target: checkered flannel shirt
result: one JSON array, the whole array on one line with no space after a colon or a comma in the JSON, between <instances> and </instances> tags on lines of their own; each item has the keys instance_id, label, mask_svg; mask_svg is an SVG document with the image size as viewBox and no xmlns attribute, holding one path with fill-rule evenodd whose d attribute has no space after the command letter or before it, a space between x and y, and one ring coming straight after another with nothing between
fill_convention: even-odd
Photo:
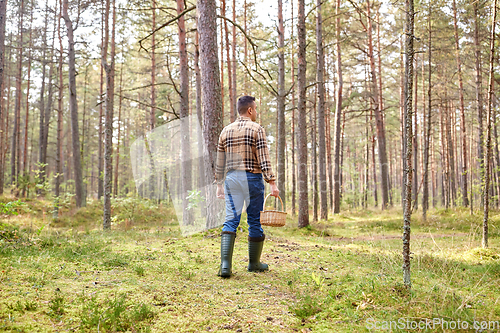
<instances>
[{"instance_id":1,"label":"checkered flannel shirt","mask_svg":"<svg viewBox=\"0 0 500 333\"><path fill-rule=\"evenodd\" d=\"M223 129L219 138L217 150L216 177L217 184L223 184L226 172L233 170L245 170L254 173L262 173L263 177L266 182L274 181L276 178L272 171L267 143L264 128L257 123L252 121L249 117L240 116L236 121L230 124Z\"/></svg>"}]
</instances>

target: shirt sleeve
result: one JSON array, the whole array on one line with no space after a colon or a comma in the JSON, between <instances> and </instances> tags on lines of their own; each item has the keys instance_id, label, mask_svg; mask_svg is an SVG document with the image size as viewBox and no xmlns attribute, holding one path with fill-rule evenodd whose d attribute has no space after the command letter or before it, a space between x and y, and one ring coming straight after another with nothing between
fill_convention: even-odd
<instances>
[{"instance_id":1,"label":"shirt sleeve","mask_svg":"<svg viewBox=\"0 0 500 333\"><path fill-rule=\"evenodd\" d=\"M215 180L217 184L222 184L224 183L225 173L226 155L225 148L224 131L220 134L217 147L217 157L215 169Z\"/></svg>"},{"instance_id":2,"label":"shirt sleeve","mask_svg":"<svg viewBox=\"0 0 500 333\"><path fill-rule=\"evenodd\" d=\"M276 179L271 167L270 156L265 133L264 128L260 127L257 133L256 144L256 149L257 161L259 164L262 171L263 177L266 182L275 181Z\"/></svg>"}]
</instances>

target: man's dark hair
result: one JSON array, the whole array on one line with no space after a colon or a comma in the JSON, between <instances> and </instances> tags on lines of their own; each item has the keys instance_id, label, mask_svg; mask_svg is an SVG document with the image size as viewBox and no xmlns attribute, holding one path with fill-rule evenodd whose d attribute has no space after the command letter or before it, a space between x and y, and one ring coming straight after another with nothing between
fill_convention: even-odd
<instances>
[{"instance_id":1,"label":"man's dark hair","mask_svg":"<svg viewBox=\"0 0 500 333\"><path fill-rule=\"evenodd\" d=\"M239 98L237 104L238 113L241 115L246 113L249 107L251 107L253 102L255 102L255 97L249 96L243 96Z\"/></svg>"}]
</instances>

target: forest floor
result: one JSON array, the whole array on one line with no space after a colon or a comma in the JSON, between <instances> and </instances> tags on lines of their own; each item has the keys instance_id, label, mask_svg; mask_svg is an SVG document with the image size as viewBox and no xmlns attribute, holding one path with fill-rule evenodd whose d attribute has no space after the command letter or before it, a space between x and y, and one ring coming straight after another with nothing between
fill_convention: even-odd
<instances>
[{"instance_id":1,"label":"forest floor","mask_svg":"<svg viewBox=\"0 0 500 333\"><path fill-rule=\"evenodd\" d=\"M296 219L290 217L284 228L264 228L267 236L262 261L269 264L270 271L262 273L247 273L247 230L244 218L235 245L232 277L226 280L217 277L220 254L220 228L182 238L172 209L137 199L121 199L113 202L113 228L103 233L101 225L102 207L96 201L79 210L62 208L59 222L51 221L50 202L39 200L20 200L27 202L6 205L12 198L0 197L4 213L0 218L0 332L53 332L74 331L97 332L355 332L386 330L394 332L417 331L449 331L457 326L465 331L498 324L500 320L500 275L499 212L492 212L490 223L490 248L481 249L482 213L471 214L466 210L430 210L426 223L421 220L421 211L415 212L412 222L412 287L409 291L402 283L402 212L396 209L386 211L372 210L345 212L324 222L312 223L310 227L298 229Z\"/></svg>"}]
</instances>

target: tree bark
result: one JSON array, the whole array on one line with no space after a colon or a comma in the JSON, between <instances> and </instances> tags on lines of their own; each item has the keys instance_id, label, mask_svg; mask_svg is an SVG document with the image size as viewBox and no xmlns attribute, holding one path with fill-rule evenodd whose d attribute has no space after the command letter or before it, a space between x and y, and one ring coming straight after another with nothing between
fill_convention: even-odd
<instances>
[{"instance_id":1,"label":"tree bark","mask_svg":"<svg viewBox=\"0 0 500 333\"><path fill-rule=\"evenodd\" d=\"M122 104L123 76L123 62L120 67L120 71L119 92L119 96L118 119L118 131L117 135L116 154L115 167L114 176L115 176L113 180L114 184L113 195L115 199L118 195L118 186L119 170L118 172L119 164L121 136L121 130L122 124L121 126ZM123 53L123 46L122 51Z\"/></svg>"},{"instance_id":2,"label":"tree bark","mask_svg":"<svg viewBox=\"0 0 500 333\"><path fill-rule=\"evenodd\" d=\"M298 97L298 135L297 139L298 150L298 173L300 176L298 189L299 195L299 199L298 228L309 226L308 184L307 183L307 135L306 104L306 37L305 14L305 0L298 0L298 21L297 26L298 48L298 76L297 76L299 96Z\"/></svg>"},{"instance_id":3,"label":"tree bark","mask_svg":"<svg viewBox=\"0 0 500 333\"><path fill-rule=\"evenodd\" d=\"M484 112L483 109L482 83L481 52L481 47L479 39L479 33L478 18L479 14L478 3L476 0L473 4L474 10L474 36L475 58L475 68L476 74L475 78L476 102L478 121L478 140L477 144L478 150L478 155L480 175L481 181L484 177L484 153L483 146L484 140L483 117ZM484 204L482 200L485 198L481 197L481 204Z\"/></svg>"},{"instance_id":4,"label":"tree bark","mask_svg":"<svg viewBox=\"0 0 500 333\"><path fill-rule=\"evenodd\" d=\"M490 174L491 146L491 129L493 122L492 116L493 112L492 108L492 104L494 92L493 90L494 84L494 71L495 49L495 32L496 24L497 0L494 0L492 11L492 23L490 41L489 73L488 90L487 115L486 151L485 162L484 180L483 195L484 199L483 220L483 227L482 248L488 248L488 230L489 208L489 196Z\"/></svg>"},{"instance_id":5,"label":"tree bark","mask_svg":"<svg viewBox=\"0 0 500 333\"><path fill-rule=\"evenodd\" d=\"M111 40L110 44L111 48L108 62L109 21L110 7L110 0L106 0L105 19L104 23L105 27L105 31L104 46L102 52L102 62L106 76L105 118L104 133L105 140L104 145L104 185L103 220L103 230L111 229L111 205L112 183L112 160L113 144L112 140L113 134L113 124L115 72L115 27L116 17L115 0L113 0L112 5L113 10L112 15Z\"/></svg>"},{"instance_id":6,"label":"tree bark","mask_svg":"<svg viewBox=\"0 0 500 333\"><path fill-rule=\"evenodd\" d=\"M414 9L413 0L406 0L405 7L406 13L405 36L406 34L405 53L405 101L404 108L406 132L406 170L403 170L406 174L404 214L403 238L403 278L404 284L407 288L411 288L410 257L410 234L411 230L412 196L412 141L413 137L412 120L412 105L413 73L414 49L413 50L414 34Z\"/></svg>"},{"instance_id":7,"label":"tree bark","mask_svg":"<svg viewBox=\"0 0 500 333\"><path fill-rule=\"evenodd\" d=\"M432 41L431 6L431 2L429 2L428 19L428 81L427 100L428 110L426 116L426 135L424 135L424 155L423 188L422 204L423 216L423 220L425 221L427 217L427 212L429 208L429 176L430 146L431 135L432 105ZM424 67L424 63L422 63L423 69Z\"/></svg>"},{"instance_id":8,"label":"tree bark","mask_svg":"<svg viewBox=\"0 0 500 333\"><path fill-rule=\"evenodd\" d=\"M30 94L31 74L31 67L32 47L33 17L34 8L31 8L30 21L29 47L28 56L28 63L27 70L28 78L27 76L26 98L25 119L24 126L25 124L24 135L23 160L23 177L28 177L25 181L28 180L29 182L29 169L27 166L27 162L28 156L27 158L28 148L28 138L29 116L29 98ZM25 197L27 188L24 185L22 192L22 196Z\"/></svg>"},{"instance_id":9,"label":"tree bark","mask_svg":"<svg viewBox=\"0 0 500 333\"><path fill-rule=\"evenodd\" d=\"M340 35L341 28L340 21L340 6L341 0L337 0L336 5L336 73L336 77L337 85L335 93L335 100L336 104L335 111L335 123L334 154L334 184L333 213L337 215L340 211L340 205L341 195L340 191L341 185L341 161L340 157L341 153L341 134L342 128L341 124L342 114L342 91L343 87L342 66Z\"/></svg>"},{"instance_id":10,"label":"tree bark","mask_svg":"<svg viewBox=\"0 0 500 333\"><path fill-rule=\"evenodd\" d=\"M83 183L81 161L79 136L78 121L78 117L76 83L75 47L74 49L75 42L73 33L74 31L72 22L69 17L68 12L68 0L63 0L63 17L66 24L68 34L68 63L69 91L70 93L69 98L71 121L72 148L73 152L73 168L75 179L75 193L76 205L78 208L85 205L85 199L83 191Z\"/></svg>"},{"instance_id":11,"label":"tree bark","mask_svg":"<svg viewBox=\"0 0 500 333\"><path fill-rule=\"evenodd\" d=\"M460 113L461 125L462 151L461 189L462 193L462 205L467 208L469 204L468 199L468 187L467 176L468 172L467 149L466 143L467 143L466 133L465 112L464 93L463 82L462 67L459 49L459 40L457 22L457 15L456 0L453 0L454 24L455 45L456 51L456 57L458 73L459 85Z\"/></svg>"},{"instance_id":12,"label":"tree bark","mask_svg":"<svg viewBox=\"0 0 500 333\"><path fill-rule=\"evenodd\" d=\"M202 89L202 101L204 117L203 128L203 132L206 152L205 157L205 174L208 184L213 183L215 172L215 156L218 137L222 129L222 106L220 77L218 63L216 9L216 3L212 0L198 0L197 4L198 26L200 37L200 57ZM207 227L217 225L215 206L215 189L211 185L206 193L207 203Z\"/></svg>"},{"instance_id":13,"label":"tree bark","mask_svg":"<svg viewBox=\"0 0 500 333\"><path fill-rule=\"evenodd\" d=\"M188 208L188 191L192 190L192 169L190 145L189 126L188 118L189 114L189 77L186 44L186 32L184 16L181 16L178 21L178 25L180 74L180 108L179 115L181 119L181 159L182 163L181 174L181 184L183 208L183 225L192 224L192 214L189 213ZM179 14L184 11L184 0L177 0L177 13Z\"/></svg>"},{"instance_id":14,"label":"tree bark","mask_svg":"<svg viewBox=\"0 0 500 333\"><path fill-rule=\"evenodd\" d=\"M196 110L199 127L197 127L198 151L198 156L201 157L203 156L203 148L202 141L203 143L202 133L200 129L203 127L202 110L202 103L201 76L199 64L200 62L199 37L199 33L198 30L195 34L195 53L194 64L196 84ZM198 188L202 187L204 177L203 176L203 170L198 170L199 177L198 184ZM201 165L198 167L202 167Z\"/></svg>"},{"instance_id":15,"label":"tree bark","mask_svg":"<svg viewBox=\"0 0 500 333\"><path fill-rule=\"evenodd\" d=\"M17 187L18 176L19 170L19 140L20 132L19 128L20 124L19 121L21 109L21 98L22 68L23 46L22 39L23 41L23 22L24 0L21 0L21 4L19 8L19 25L18 29L19 33L18 46L17 72L16 79L16 88L14 116L14 122L12 139L11 160L11 183Z\"/></svg>"},{"instance_id":16,"label":"tree bark","mask_svg":"<svg viewBox=\"0 0 500 333\"><path fill-rule=\"evenodd\" d=\"M57 31L58 31L59 47L58 72L58 88L57 131L56 154L55 186L54 191L55 198L53 216L54 220L58 218L60 195L60 187L62 176L62 138L63 116L63 90L64 86L63 77L63 48L61 32L62 28L61 26L62 12L62 0L59 0L59 11Z\"/></svg>"},{"instance_id":17,"label":"tree bark","mask_svg":"<svg viewBox=\"0 0 500 333\"><path fill-rule=\"evenodd\" d=\"M317 0L316 36L317 42L317 87L318 103L317 107L318 121L318 152L320 199L320 219L327 220L328 216L327 188L326 163L326 149L325 145L326 141L325 134L325 97L324 74L325 63L324 65L323 36L321 8L322 0Z\"/></svg>"},{"instance_id":18,"label":"tree bark","mask_svg":"<svg viewBox=\"0 0 500 333\"><path fill-rule=\"evenodd\" d=\"M293 5L294 1L291 1L291 13L292 11L291 20L291 71L292 89L291 93L292 103L292 123L291 127L292 133L291 132L292 148L292 216L295 216L296 206L296 172L297 170L295 160L295 155L296 151L295 146L295 139L297 134L295 132L295 111L296 107L295 92L295 67L294 44L294 22Z\"/></svg>"},{"instance_id":19,"label":"tree bark","mask_svg":"<svg viewBox=\"0 0 500 333\"><path fill-rule=\"evenodd\" d=\"M381 172L382 207L382 209L386 209L389 204L388 172L388 165L386 148L385 127L382 112L379 108L380 105L379 100L380 99L379 90L377 87L377 78L375 66L375 62L373 49L372 26L372 22L370 10L370 2L367 0L367 10L368 24L367 28L368 32L368 54L370 65L372 84L372 88L374 103L374 112L376 120L378 147L378 153Z\"/></svg>"},{"instance_id":20,"label":"tree bark","mask_svg":"<svg viewBox=\"0 0 500 333\"><path fill-rule=\"evenodd\" d=\"M234 113L234 117L236 118L238 117L237 108L237 74L236 70L237 66L236 53L236 44L237 46L236 37L236 27L234 23L232 26L232 61L231 59L232 67L232 91L233 101L232 101ZM233 10L233 22L236 23L236 1L234 0L232 4Z\"/></svg>"},{"instance_id":21,"label":"tree bark","mask_svg":"<svg viewBox=\"0 0 500 333\"><path fill-rule=\"evenodd\" d=\"M284 209L286 210L285 175L285 147L286 143L285 120L285 71L284 50L285 46L284 39L284 29L282 7L282 0L278 0L278 84L277 105L278 138L277 139L277 184L283 200Z\"/></svg>"},{"instance_id":22,"label":"tree bark","mask_svg":"<svg viewBox=\"0 0 500 333\"><path fill-rule=\"evenodd\" d=\"M6 114L4 106L4 78L5 58L4 60L5 48L5 36L7 16L6 17L7 9L7 0L0 0L0 195L4 194L3 193L4 183L4 160L3 156L4 142L4 119Z\"/></svg>"}]
</instances>

